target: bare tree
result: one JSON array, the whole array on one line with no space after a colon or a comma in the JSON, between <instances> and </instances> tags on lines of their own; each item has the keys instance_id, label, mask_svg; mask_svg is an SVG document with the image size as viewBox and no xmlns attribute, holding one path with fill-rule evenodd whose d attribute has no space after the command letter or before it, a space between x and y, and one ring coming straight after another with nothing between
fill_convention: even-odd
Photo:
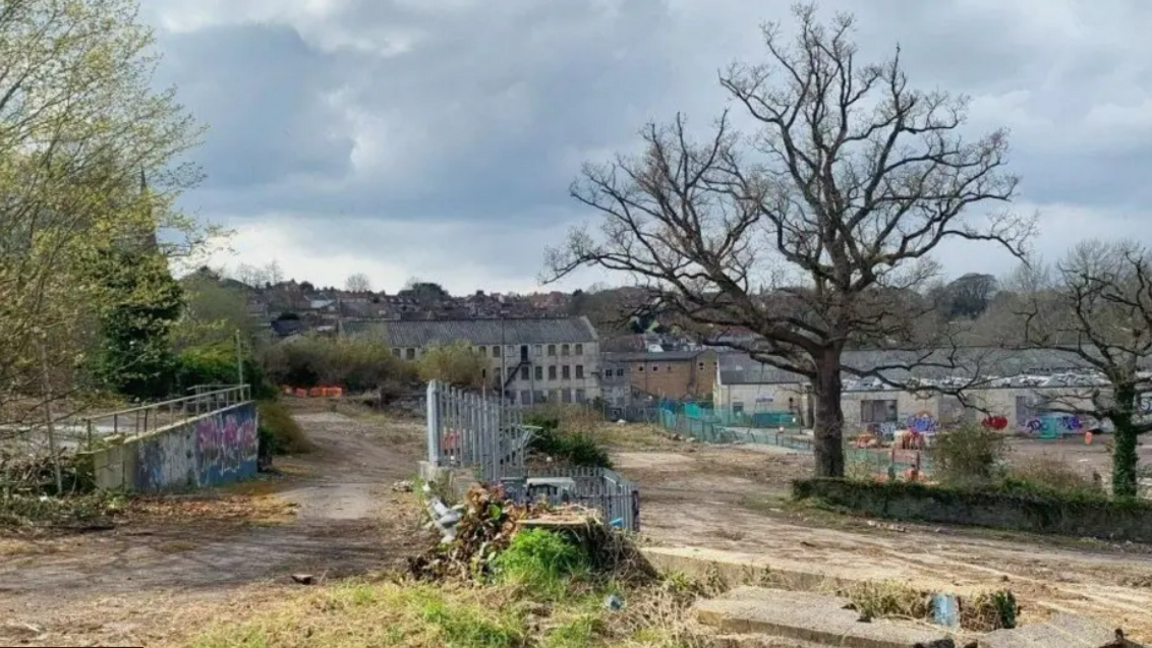
<instances>
[{"instance_id":1,"label":"bare tree","mask_svg":"<svg viewBox=\"0 0 1152 648\"><path fill-rule=\"evenodd\" d=\"M1123 498L1137 495L1138 436L1152 430L1152 417L1148 416L1148 394L1152 389L1149 361L1152 357L1152 256L1146 248L1128 240L1108 243L1094 240L1081 243L1053 267L1036 266L1023 268L1016 279L1022 291L1017 303L1026 346L1063 352L1091 371L1085 387L1074 389L1052 402L1053 409L1111 421L1114 429L1113 470L1113 494Z\"/></svg>"},{"instance_id":2,"label":"bare tree","mask_svg":"<svg viewBox=\"0 0 1152 648\"><path fill-rule=\"evenodd\" d=\"M264 267L264 271L267 281L273 285L277 285L281 283L285 280L283 271L278 261L274 259Z\"/></svg>"},{"instance_id":3,"label":"bare tree","mask_svg":"<svg viewBox=\"0 0 1152 648\"><path fill-rule=\"evenodd\" d=\"M230 277L252 288L260 288L270 281L269 276L265 270L245 263L240 263L229 273Z\"/></svg>"},{"instance_id":4,"label":"bare tree","mask_svg":"<svg viewBox=\"0 0 1152 648\"><path fill-rule=\"evenodd\" d=\"M649 125L641 131L647 148L639 158L618 157L611 164L586 166L571 190L574 197L602 215L601 237L577 228L563 247L549 251L547 279L559 278L586 264L628 274L659 294L663 306L703 330L716 332L738 327L756 333L754 342L724 341L762 362L799 374L811 381L815 403L816 473L823 476L843 475L841 371L862 375L882 368L844 367L840 357L848 344L909 345L918 312L903 299L936 272L928 255L947 239L990 241L1018 255L1035 222L1004 211L969 219L973 206L1008 203L1015 193L1018 179L1005 171L1006 133L1000 129L977 139L959 135L966 118L967 98L910 89L899 54L880 64L859 64L852 39L853 17L839 14L827 25L818 22L814 5L794 7L799 29L794 39L784 39L777 23L763 27L770 63L762 65L732 64L719 81L760 129L750 138L741 138L723 114L707 141L693 141L680 115L669 125Z\"/></svg>"},{"instance_id":5,"label":"bare tree","mask_svg":"<svg viewBox=\"0 0 1152 648\"><path fill-rule=\"evenodd\" d=\"M345 289L350 292L360 293L363 292L369 292L372 290L370 278L365 273L356 273L347 277L345 283Z\"/></svg>"}]
</instances>

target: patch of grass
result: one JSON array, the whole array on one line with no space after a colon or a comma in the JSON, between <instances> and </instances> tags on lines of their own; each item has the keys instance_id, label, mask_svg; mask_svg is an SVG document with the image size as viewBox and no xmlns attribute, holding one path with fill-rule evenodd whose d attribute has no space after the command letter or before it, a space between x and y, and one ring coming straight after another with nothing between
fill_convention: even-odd
<instances>
[{"instance_id":1,"label":"patch of grass","mask_svg":"<svg viewBox=\"0 0 1152 648\"><path fill-rule=\"evenodd\" d=\"M961 600L960 623L963 628L978 631L990 631L1015 628L1020 609L1013 594L1008 590L980 593L970 600Z\"/></svg>"},{"instance_id":2,"label":"patch of grass","mask_svg":"<svg viewBox=\"0 0 1152 648\"><path fill-rule=\"evenodd\" d=\"M1030 457L1021 462L1013 464L1008 470L1005 485L1010 489L1014 486L1019 489L1027 489L1054 494L1073 494L1083 496L1101 496L1103 491L1086 476L1076 470L1066 462L1055 457L1044 455L1036 457Z\"/></svg>"},{"instance_id":3,"label":"patch of grass","mask_svg":"<svg viewBox=\"0 0 1152 648\"><path fill-rule=\"evenodd\" d=\"M289 409L281 402L268 400L258 402L259 420L259 426L258 433L261 443L266 443L270 446L272 454L279 455L304 454L315 450L315 446L307 437L303 430L291 415Z\"/></svg>"},{"instance_id":4,"label":"patch of grass","mask_svg":"<svg viewBox=\"0 0 1152 648\"><path fill-rule=\"evenodd\" d=\"M495 559L495 573L500 581L520 588L536 597L548 600L556 600L566 594L573 579L585 579L590 572L590 558L584 548L575 544L564 535L541 529L528 529L519 532L514 536L509 547Z\"/></svg>"},{"instance_id":5,"label":"patch of grass","mask_svg":"<svg viewBox=\"0 0 1152 648\"><path fill-rule=\"evenodd\" d=\"M929 594L915 590L899 583L862 581L851 586L841 594L852 602L854 608L862 617L875 618L896 618L925 619L931 615L931 599Z\"/></svg>"}]
</instances>

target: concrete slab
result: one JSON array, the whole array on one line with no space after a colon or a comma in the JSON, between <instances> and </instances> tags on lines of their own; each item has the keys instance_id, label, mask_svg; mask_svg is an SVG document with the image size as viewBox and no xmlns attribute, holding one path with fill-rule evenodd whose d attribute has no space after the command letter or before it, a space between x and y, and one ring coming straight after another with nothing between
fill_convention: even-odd
<instances>
[{"instance_id":1,"label":"concrete slab","mask_svg":"<svg viewBox=\"0 0 1152 648\"><path fill-rule=\"evenodd\" d=\"M841 598L811 593L753 587L739 587L720 597L698 602L694 608L699 623L713 627L723 633L751 635L757 634L815 644L848 648L955 648L955 642L945 631L912 624L883 621L861 622L857 612L847 609L848 602Z\"/></svg>"},{"instance_id":2,"label":"concrete slab","mask_svg":"<svg viewBox=\"0 0 1152 648\"><path fill-rule=\"evenodd\" d=\"M983 590L977 587L959 586L951 582L927 578L910 570L906 573L895 573L885 570L868 571L856 568L784 559L773 556L691 547L645 547L641 551L655 569L662 572L678 572L698 578L708 578L717 573L728 585L752 584L786 589L819 592L830 592L863 581L883 581L903 584L919 590L966 596L974 595Z\"/></svg>"},{"instance_id":3,"label":"concrete slab","mask_svg":"<svg viewBox=\"0 0 1152 648\"><path fill-rule=\"evenodd\" d=\"M979 640L979 648L1140 648L1137 644L1123 640L1122 632L1117 634L1117 629L1108 627L1094 620L1070 614L1058 614L1043 623L1037 623L1010 630L1001 630L990 633Z\"/></svg>"}]
</instances>

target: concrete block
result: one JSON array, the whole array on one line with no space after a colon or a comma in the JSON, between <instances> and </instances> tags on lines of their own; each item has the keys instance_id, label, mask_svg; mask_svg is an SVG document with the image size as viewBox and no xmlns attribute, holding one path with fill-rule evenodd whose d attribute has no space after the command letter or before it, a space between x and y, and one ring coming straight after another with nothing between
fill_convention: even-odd
<instances>
[{"instance_id":1,"label":"concrete block","mask_svg":"<svg viewBox=\"0 0 1152 648\"><path fill-rule=\"evenodd\" d=\"M847 608L848 601L841 598L811 593L753 587L740 587L718 598L698 602L695 607L697 620L725 634L758 635L846 648L955 648L955 641L945 631L902 622L881 620L862 622L857 612Z\"/></svg>"},{"instance_id":2,"label":"concrete block","mask_svg":"<svg viewBox=\"0 0 1152 648\"><path fill-rule=\"evenodd\" d=\"M1009 630L999 630L988 634L979 640L979 648L1140 648L1137 644L1124 640L1115 628L1104 625L1094 620L1070 614L1057 614L1045 622L1032 624Z\"/></svg>"}]
</instances>

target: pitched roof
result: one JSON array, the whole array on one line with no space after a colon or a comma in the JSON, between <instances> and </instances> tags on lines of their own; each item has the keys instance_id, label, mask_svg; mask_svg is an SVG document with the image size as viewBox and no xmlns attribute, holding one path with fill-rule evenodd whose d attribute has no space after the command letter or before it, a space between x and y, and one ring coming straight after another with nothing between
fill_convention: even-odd
<instances>
[{"instance_id":1,"label":"pitched roof","mask_svg":"<svg viewBox=\"0 0 1152 648\"><path fill-rule=\"evenodd\" d=\"M400 347L419 347L463 341L479 345L497 345L595 342L598 338L595 330L586 317L564 318L523 318L432 320L407 320L383 322L347 322L344 329L351 335L367 335L378 336L391 346Z\"/></svg>"},{"instance_id":2,"label":"pitched roof","mask_svg":"<svg viewBox=\"0 0 1152 648\"><path fill-rule=\"evenodd\" d=\"M604 354L604 360L608 362L666 362L689 361L706 352L704 349L695 351L676 351L654 352L613 352Z\"/></svg>"},{"instance_id":3,"label":"pitched roof","mask_svg":"<svg viewBox=\"0 0 1152 648\"><path fill-rule=\"evenodd\" d=\"M995 386L1083 384L1092 369L1083 359L1065 352L1041 349L1013 350L988 347L916 351L880 350L860 350L844 351L842 365L862 371L881 369L888 381L902 383L912 378L924 381L941 381L979 377L989 379ZM760 363L741 353L720 354L720 381L725 385L794 383L806 381L802 376ZM876 377L860 378L847 371L841 374L845 390L880 389L886 386Z\"/></svg>"}]
</instances>

